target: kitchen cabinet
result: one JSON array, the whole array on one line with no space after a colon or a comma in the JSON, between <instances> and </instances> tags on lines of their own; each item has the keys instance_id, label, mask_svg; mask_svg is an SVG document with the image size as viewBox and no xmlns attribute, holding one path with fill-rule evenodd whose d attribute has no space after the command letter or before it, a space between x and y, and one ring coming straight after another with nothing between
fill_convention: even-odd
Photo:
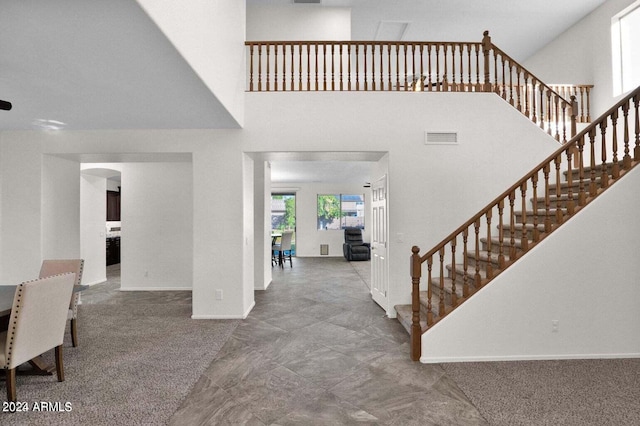
<instances>
[{"instance_id":1,"label":"kitchen cabinet","mask_svg":"<svg viewBox=\"0 0 640 426\"><path fill-rule=\"evenodd\" d=\"M118 191L107 191L106 200L106 221L120 221L121 219L120 209L121 201L121 193Z\"/></svg>"},{"instance_id":2,"label":"kitchen cabinet","mask_svg":"<svg viewBox=\"0 0 640 426\"><path fill-rule=\"evenodd\" d=\"M106 264L107 266L120 263L120 237L110 237L106 239Z\"/></svg>"}]
</instances>

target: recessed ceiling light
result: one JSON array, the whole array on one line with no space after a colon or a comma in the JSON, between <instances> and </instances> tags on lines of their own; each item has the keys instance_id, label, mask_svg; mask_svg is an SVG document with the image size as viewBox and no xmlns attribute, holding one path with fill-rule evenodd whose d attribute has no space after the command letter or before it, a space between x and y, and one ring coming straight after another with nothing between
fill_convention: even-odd
<instances>
[{"instance_id":1,"label":"recessed ceiling light","mask_svg":"<svg viewBox=\"0 0 640 426\"><path fill-rule=\"evenodd\" d=\"M67 124L63 122L57 120L47 119L35 119L32 123L33 126L46 130L60 130L64 128Z\"/></svg>"}]
</instances>

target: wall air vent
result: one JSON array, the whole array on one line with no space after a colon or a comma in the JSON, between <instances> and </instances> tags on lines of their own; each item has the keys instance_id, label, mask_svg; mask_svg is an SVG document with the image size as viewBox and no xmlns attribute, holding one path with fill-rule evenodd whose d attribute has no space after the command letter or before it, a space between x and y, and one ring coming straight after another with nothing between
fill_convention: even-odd
<instances>
[{"instance_id":1,"label":"wall air vent","mask_svg":"<svg viewBox=\"0 0 640 426\"><path fill-rule=\"evenodd\" d=\"M457 145L458 143L457 136L457 132L431 132L427 131L425 134L425 145Z\"/></svg>"},{"instance_id":2,"label":"wall air vent","mask_svg":"<svg viewBox=\"0 0 640 426\"><path fill-rule=\"evenodd\" d=\"M320 247L320 255L328 255L329 253L329 248L328 244L321 244Z\"/></svg>"},{"instance_id":3,"label":"wall air vent","mask_svg":"<svg viewBox=\"0 0 640 426\"><path fill-rule=\"evenodd\" d=\"M296 4L320 4L321 2L321 0L293 0L293 3Z\"/></svg>"}]
</instances>

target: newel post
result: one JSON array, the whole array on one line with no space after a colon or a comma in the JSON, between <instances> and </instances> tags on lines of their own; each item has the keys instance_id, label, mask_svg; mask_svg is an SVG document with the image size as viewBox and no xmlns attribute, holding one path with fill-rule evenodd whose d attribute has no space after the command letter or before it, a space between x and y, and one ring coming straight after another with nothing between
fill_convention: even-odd
<instances>
[{"instance_id":1,"label":"newel post","mask_svg":"<svg viewBox=\"0 0 640 426\"><path fill-rule=\"evenodd\" d=\"M483 92L491 92L490 73L490 54L492 46L491 38L488 31L484 31L483 36L482 42L482 46L484 57L484 79Z\"/></svg>"},{"instance_id":2,"label":"newel post","mask_svg":"<svg viewBox=\"0 0 640 426\"><path fill-rule=\"evenodd\" d=\"M419 361L421 354L421 343L422 329L420 323L420 291L419 287L420 283L422 264L419 254L420 249L416 246L412 246L411 266L412 288L412 313L411 336L411 341L410 345L411 349L411 359L414 361Z\"/></svg>"}]
</instances>

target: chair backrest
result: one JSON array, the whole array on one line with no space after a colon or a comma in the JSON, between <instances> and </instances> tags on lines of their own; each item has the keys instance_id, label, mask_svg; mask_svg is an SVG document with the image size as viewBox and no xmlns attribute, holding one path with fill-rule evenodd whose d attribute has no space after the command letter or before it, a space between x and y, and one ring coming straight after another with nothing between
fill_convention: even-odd
<instances>
[{"instance_id":1,"label":"chair backrest","mask_svg":"<svg viewBox=\"0 0 640 426\"><path fill-rule=\"evenodd\" d=\"M360 228L345 228L344 233L345 244L346 243L355 244L362 244L363 242L362 231Z\"/></svg>"},{"instance_id":2,"label":"chair backrest","mask_svg":"<svg viewBox=\"0 0 640 426\"><path fill-rule=\"evenodd\" d=\"M75 285L81 285L84 262L84 259L47 259L43 260L39 276L41 278L64 273L72 272L76 274ZM72 294L69 305L69 309L73 310L73 317L77 317L77 307L80 295L79 291Z\"/></svg>"},{"instance_id":3,"label":"chair backrest","mask_svg":"<svg viewBox=\"0 0 640 426\"><path fill-rule=\"evenodd\" d=\"M284 251L288 251L291 250L292 238L293 233L292 231L283 232L283 233L281 238L280 249Z\"/></svg>"},{"instance_id":4,"label":"chair backrest","mask_svg":"<svg viewBox=\"0 0 640 426\"><path fill-rule=\"evenodd\" d=\"M63 343L68 311L68 302L71 297L75 280L74 273L67 273L22 283L16 288L13 305L10 317L6 349L6 368L11 369Z\"/></svg>"}]
</instances>

